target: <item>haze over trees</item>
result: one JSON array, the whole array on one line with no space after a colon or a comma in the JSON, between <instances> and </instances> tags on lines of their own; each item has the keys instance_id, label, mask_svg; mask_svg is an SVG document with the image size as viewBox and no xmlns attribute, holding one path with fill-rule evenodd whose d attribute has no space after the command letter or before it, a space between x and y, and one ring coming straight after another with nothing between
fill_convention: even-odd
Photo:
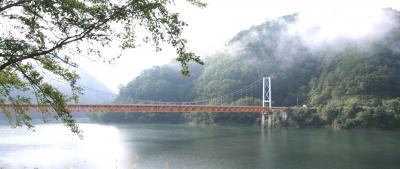
<instances>
[{"instance_id":1,"label":"haze over trees","mask_svg":"<svg viewBox=\"0 0 400 169\"><path fill-rule=\"evenodd\" d=\"M196 68L192 77L188 78L176 78L176 64L171 64L146 70L139 76L121 89L116 102L130 102L141 99L161 101L194 101L202 98L213 97L239 89L264 76L271 76L274 106L295 106L292 119L290 123L295 126L322 126L327 125L338 128L400 128L400 12L392 9L384 9L379 12L384 18L373 24L370 31L362 35L339 35L334 38L330 37L324 37L324 27L320 25L309 25L306 30L301 24L302 14L295 14L281 17L250 28L240 32L230 40L228 46L232 50L217 53L207 58L203 68ZM258 115L228 114L192 113L188 114L177 114L171 117L155 114L122 114L117 118L112 118L109 114L99 118L104 121L138 121L142 119L169 122L184 122L206 124L235 123L242 124L258 124ZM230 103L242 102L244 98L237 98ZM309 108L300 108L306 104ZM251 99L259 99L258 95Z\"/></svg>"},{"instance_id":2,"label":"haze over trees","mask_svg":"<svg viewBox=\"0 0 400 169\"><path fill-rule=\"evenodd\" d=\"M78 65L73 61L77 57L90 57L102 61L114 61L119 55L105 57L100 49L116 44L120 49L133 48L142 43L152 43L157 50L161 50L161 44L165 43L173 47L177 54L177 60L181 65L183 74L188 75L188 66L189 62L202 63L198 56L186 48L187 41L181 36L182 31L187 24L180 20L179 14L168 11L168 5L174 5L172 1L143 1L125 0L121 1L77 0L35 1L27 0L2 0L0 4L0 22L2 29L0 33L0 104L9 103L15 105L16 109L11 111L3 109L4 113L12 125L32 127L31 118L19 105L23 104L34 103L41 105L49 105L57 112L56 118L61 119L72 132L80 134L81 132L66 107L66 103L70 101L77 101L82 89L77 84L78 74L73 70ZM68 83L71 88L72 95L67 96L45 81L45 74L51 74ZM10 93L16 90L25 91L30 89L34 91L35 101L28 97L20 95L15 96ZM199 7L204 7L205 3L195 0L186 1Z\"/></svg>"}]
</instances>

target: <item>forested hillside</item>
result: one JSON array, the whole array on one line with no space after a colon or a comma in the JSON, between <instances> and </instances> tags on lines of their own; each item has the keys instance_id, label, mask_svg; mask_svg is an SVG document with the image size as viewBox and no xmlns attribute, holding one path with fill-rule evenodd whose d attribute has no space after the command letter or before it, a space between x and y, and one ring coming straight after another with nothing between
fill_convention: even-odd
<instances>
[{"instance_id":1,"label":"forested hillside","mask_svg":"<svg viewBox=\"0 0 400 169\"><path fill-rule=\"evenodd\" d=\"M400 128L400 12L390 9L385 9L381 12L386 18L380 22L375 24L373 30L365 35L356 37L338 36L337 38L321 41L311 40L322 31L321 27L311 25L306 32L307 37L302 31L297 30L300 15L296 14L278 18L240 32L230 40L228 46L232 51L220 52L206 58L204 67L192 66L192 76L188 78L180 76L178 67L173 63L143 71L143 73L121 89L116 102L140 102L140 100L171 101L192 101L216 96L236 90L264 76L272 76L272 93L275 106L293 106L293 116L290 123L296 126L330 126L340 128L352 128L356 127L373 128ZM258 124L258 114L193 113L189 114L136 114L97 115L97 118L106 121L166 122L183 122L203 124L221 124L225 123L252 124ZM247 99L260 100L256 94L253 98L236 98L230 104L240 104ZM307 105L308 108L302 108L298 105Z\"/></svg>"}]
</instances>

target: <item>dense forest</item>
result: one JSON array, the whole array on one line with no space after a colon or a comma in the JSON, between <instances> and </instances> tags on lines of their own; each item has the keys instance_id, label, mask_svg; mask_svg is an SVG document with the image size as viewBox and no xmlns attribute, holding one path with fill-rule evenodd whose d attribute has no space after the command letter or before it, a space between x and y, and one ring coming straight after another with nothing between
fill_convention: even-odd
<instances>
[{"instance_id":1,"label":"dense forest","mask_svg":"<svg viewBox=\"0 0 400 169\"><path fill-rule=\"evenodd\" d=\"M131 103L143 100L168 101L193 101L203 98L209 98L233 91L265 76L271 76L273 85L272 92L275 106L287 106L292 107L292 111L289 125L296 126L328 126L338 128L374 128L391 129L400 127L400 13L392 9L383 9L382 13L388 18L375 26L379 33L373 32L357 38L345 37L338 37L333 40L316 42L310 45L310 40L299 32L293 30L299 19L299 14L284 16L240 32L229 41L228 46L231 50L213 54L205 59L205 66L191 65L191 77L183 77L180 73L179 67L174 63L145 70L137 77L120 89L119 95L114 101L118 103ZM128 122L158 122L204 124L208 125L223 124L229 124L258 125L260 120L258 114L222 113L126 113L109 114L96 114L91 118L107 122L117 121ZM260 97L256 96L252 98L235 98L231 103L239 105L249 99L257 100L251 103L261 104ZM317 35L320 27L310 27L309 34Z\"/></svg>"}]
</instances>

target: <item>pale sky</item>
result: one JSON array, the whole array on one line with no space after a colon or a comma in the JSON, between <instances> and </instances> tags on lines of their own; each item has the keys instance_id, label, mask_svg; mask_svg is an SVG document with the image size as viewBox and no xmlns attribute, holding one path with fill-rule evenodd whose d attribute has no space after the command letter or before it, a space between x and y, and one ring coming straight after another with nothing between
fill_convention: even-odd
<instances>
[{"instance_id":1,"label":"pale sky","mask_svg":"<svg viewBox=\"0 0 400 169\"><path fill-rule=\"evenodd\" d=\"M336 11L339 15L343 11L353 12L352 8L368 12L371 9L390 7L400 10L400 0L209 0L205 1L208 5L206 8L202 9L191 6L181 0L177 0L175 10L181 14L181 18L189 24L184 33L184 37L189 40L189 48L201 56L206 56L223 49L226 42L241 30L245 30L254 25L258 25L264 22L281 16L298 12L310 12L317 15L321 11L331 10ZM104 63L95 62L83 59L77 61L80 66L115 92L118 92L118 86L126 84L140 74L143 70L154 66L166 64L172 61L176 56L173 49L167 48L160 52L156 52L149 44L135 49L128 50L124 52L122 58L118 60L112 65ZM116 49L105 49L106 53L111 53L116 52ZM334 11L332 17L336 16Z\"/></svg>"}]
</instances>

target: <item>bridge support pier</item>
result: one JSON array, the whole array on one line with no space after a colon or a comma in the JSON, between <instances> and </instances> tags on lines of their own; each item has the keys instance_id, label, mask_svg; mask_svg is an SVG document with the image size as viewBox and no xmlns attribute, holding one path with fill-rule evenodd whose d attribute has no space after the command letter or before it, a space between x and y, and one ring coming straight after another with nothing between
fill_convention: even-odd
<instances>
[{"instance_id":1,"label":"bridge support pier","mask_svg":"<svg viewBox=\"0 0 400 169\"><path fill-rule=\"evenodd\" d=\"M272 115L273 116L271 112L267 112L269 113L261 113L261 128L266 128L264 127L271 128L272 128L272 117L273 119Z\"/></svg>"},{"instance_id":2,"label":"bridge support pier","mask_svg":"<svg viewBox=\"0 0 400 169\"><path fill-rule=\"evenodd\" d=\"M261 114L261 128L264 128L265 126L265 114L263 111Z\"/></svg>"},{"instance_id":3,"label":"bridge support pier","mask_svg":"<svg viewBox=\"0 0 400 169\"><path fill-rule=\"evenodd\" d=\"M269 112L268 115L268 125L267 123L268 127L268 128L272 128L272 112Z\"/></svg>"},{"instance_id":4,"label":"bridge support pier","mask_svg":"<svg viewBox=\"0 0 400 169\"><path fill-rule=\"evenodd\" d=\"M288 117L288 113L286 111L281 113L281 117L283 121L287 121Z\"/></svg>"}]
</instances>

